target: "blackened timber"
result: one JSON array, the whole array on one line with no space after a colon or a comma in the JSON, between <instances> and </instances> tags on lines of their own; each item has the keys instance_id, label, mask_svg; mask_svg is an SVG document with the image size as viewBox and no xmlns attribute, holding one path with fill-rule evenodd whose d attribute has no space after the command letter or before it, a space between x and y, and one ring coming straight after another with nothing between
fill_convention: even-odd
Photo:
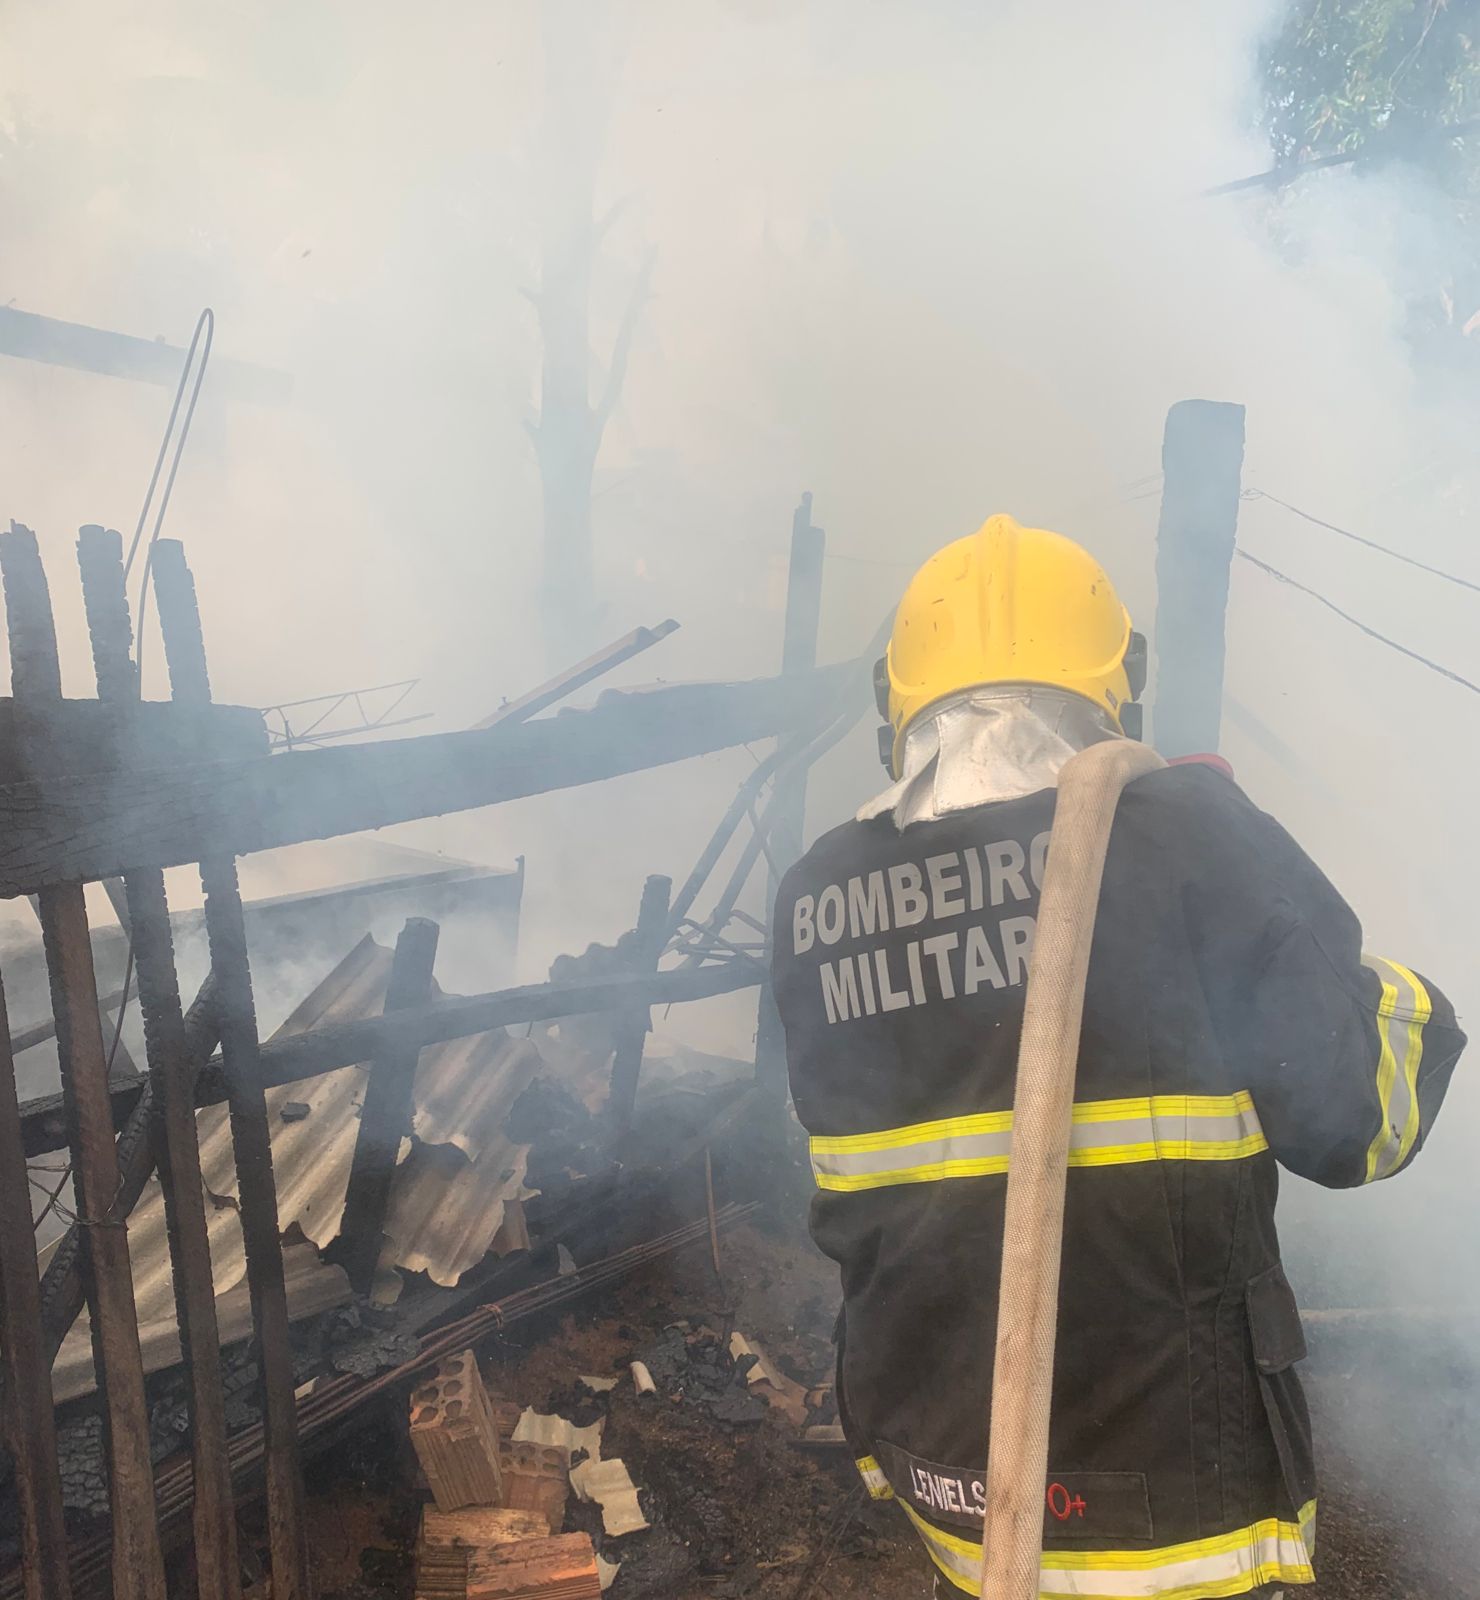
<instances>
[{"instance_id":1,"label":"blackened timber","mask_svg":"<svg viewBox=\"0 0 1480 1600\"><path fill-rule=\"evenodd\" d=\"M169 387L176 384L186 352L165 342L69 322L10 306L0 307L0 354L78 370ZM220 383L228 395L260 403L282 404L292 392L292 378L281 372L220 357L212 366L212 384Z\"/></svg>"},{"instance_id":2,"label":"blackened timber","mask_svg":"<svg viewBox=\"0 0 1480 1600\"><path fill-rule=\"evenodd\" d=\"M677 630L679 623L670 618L654 627L639 627L517 699L505 704L472 726L478 729L485 729L499 724L525 721L650 647Z\"/></svg>"},{"instance_id":3,"label":"blackened timber","mask_svg":"<svg viewBox=\"0 0 1480 1600\"><path fill-rule=\"evenodd\" d=\"M826 534L812 524L812 494L806 491L794 513L782 655L782 677L814 669L817 657ZM765 924L771 926L780 877L803 853L808 765L802 762L779 774L766 818L769 840ZM786 1072L784 1036L772 988L764 987L758 1005L756 1043L756 1079L768 1087L773 1106L785 1104ZM757 840L764 847L766 832L757 826Z\"/></svg>"},{"instance_id":4,"label":"blackened timber","mask_svg":"<svg viewBox=\"0 0 1480 1600\"><path fill-rule=\"evenodd\" d=\"M51 1388L51 1357L44 1347L30 1191L21 1143L21 1127L4 997L0 987L0 1353L6 1382L5 1435L12 1455L21 1520L22 1560L26 1600L70 1600L66 1537Z\"/></svg>"},{"instance_id":5,"label":"blackened timber","mask_svg":"<svg viewBox=\"0 0 1480 1600\"><path fill-rule=\"evenodd\" d=\"M642 1006L618 1023L610 1084L610 1109L614 1129L622 1132L629 1127L634 1112L646 1039L650 1026L650 1010ZM633 968L638 971L651 970L657 966L667 940L672 879L654 874L645 880L632 941Z\"/></svg>"},{"instance_id":6,"label":"blackened timber","mask_svg":"<svg viewBox=\"0 0 1480 1600\"><path fill-rule=\"evenodd\" d=\"M124 1085L110 1084L115 1124L121 1126L116 1145L120 1182L114 1211L120 1216L129 1217L155 1168L153 1130L155 1113L152 1086L146 1078ZM80 1266L82 1230L74 1221L53 1253L41 1282L42 1315L48 1362L54 1361L61 1344L83 1306L84 1297ZM209 975L184 1018L186 1049L197 1083L218 1042L213 983ZM23 1139L34 1143L55 1120L56 1112L50 1111L32 1120L28 1111L23 1113ZM61 1147L53 1136L26 1154ZM224 1089L218 1088L212 1099L208 1103L224 1100ZM212 1079L219 1086L219 1072Z\"/></svg>"},{"instance_id":7,"label":"blackened timber","mask_svg":"<svg viewBox=\"0 0 1480 1600\"><path fill-rule=\"evenodd\" d=\"M41 889L38 902L52 1002L78 1218L83 1225L80 1265L90 1311L95 1368L102 1397L113 1533L113 1575L115 1600L165 1600L164 1570L154 1506L147 1412L126 1227L115 1211L119 1177L107 1081L107 1066L82 884L62 882ZM18 702L37 712L61 702L60 668L48 586L34 533L13 523L9 533L0 535L0 575L3 579L14 694Z\"/></svg>"},{"instance_id":8,"label":"blackened timber","mask_svg":"<svg viewBox=\"0 0 1480 1600\"><path fill-rule=\"evenodd\" d=\"M380 1254L391 1184L402 1139L412 1132L413 1085L420 1053L419 1045L377 1054L368 1071L339 1238L343 1242L335 1257L344 1265L354 1292L369 1295ZM426 1002L431 992L439 924L424 918L408 918L398 938L383 1009L388 1015Z\"/></svg>"},{"instance_id":9,"label":"blackened timber","mask_svg":"<svg viewBox=\"0 0 1480 1600\"><path fill-rule=\"evenodd\" d=\"M605 779L829 722L864 682L854 662L806 672L744 682L683 685L605 696L588 711L569 711L531 722L329 749L299 750L249 761L225 761L195 768L34 780L0 786L0 897L30 892L47 884L108 878L128 867L185 865L219 850L239 854L493 804Z\"/></svg>"},{"instance_id":10,"label":"blackened timber","mask_svg":"<svg viewBox=\"0 0 1480 1600\"><path fill-rule=\"evenodd\" d=\"M199 1600L237 1600L241 1593L220 1358L220 1341L194 1102L194 1072L184 1025L163 871L149 867L129 870L121 884L109 879L110 898L130 939L144 1032L151 1095L153 1156L160 1176L181 1352L188 1380L188 1405L195 1490L193 1530ZM103 703L125 703L139 694L120 536L100 527L84 527L78 541L78 557L99 695Z\"/></svg>"},{"instance_id":11,"label":"blackened timber","mask_svg":"<svg viewBox=\"0 0 1480 1600\"><path fill-rule=\"evenodd\" d=\"M575 983L551 983L522 986L477 996L448 999L379 1017L350 1020L270 1040L258 1048L264 1083L271 1088L374 1059L381 1052L422 1047L485 1032L495 1028L597 1012L695 1001L758 986L767 976L760 962L737 959L717 964L642 974L621 974ZM57 1147L49 1127L58 1110L55 1096L28 1101L22 1109L27 1154L38 1154ZM212 1057L197 1078L197 1105L217 1104L226 1098L220 1057ZM143 1085L137 1082L113 1084L114 1103L121 1117L134 1115Z\"/></svg>"},{"instance_id":12,"label":"blackened timber","mask_svg":"<svg viewBox=\"0 0 1480 1600\"><path fill-rule=\"evenodd\" d=\"M242 902L232 846L220 837L204 841L198 855L239 1194L239 1209L261 1386L272 1590L275 1600L313 1600L295 1406L295 1381L270 1134ZM178 541L157 541L151 567L173 702L187 705L208 705L211 694L194 581Z\"/></svg>"},{"instance_id":13,"label":"blackened timber","mask_svg":"<svg viewBox=\"0 0 1480 1600\"><path fill-rule=\"evenodd\" d=\"M1156 692L1151 722L1157 749L1168 757L1218 750L1223 700L1225 617L1240 502L1245 416L1242 405L1196 399L1173 404L1166 418L1162 457L1164 478L1157 538L1157 604L1154 633L1157 655Z\"/></svg>"}]
</instances>

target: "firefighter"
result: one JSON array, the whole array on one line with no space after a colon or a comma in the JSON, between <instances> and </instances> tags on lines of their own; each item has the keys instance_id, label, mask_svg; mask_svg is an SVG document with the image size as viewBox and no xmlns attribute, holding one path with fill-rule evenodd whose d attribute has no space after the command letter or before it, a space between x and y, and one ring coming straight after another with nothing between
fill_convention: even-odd
<instances>
[{"instance_id":1,"label":"firefighter","mask_svg":"<svg viewBox=\"0 0 1480 1600\"><path fill-rule=\"evenodd\" d=\"M1312 1582L1316 1503L1310 1424L1296 1369L1306 1347L1274 1226L1279 1165L1330 1188L1370 1183L1402 1172L1423 1145L1464 1042L1451 1005L1425 976L1364 952L1356 915L1281 825L1251 804L1216 757L1172 764L1126 789L1112 832L1089 968L1068 1179L1041 1582L1044 1596L1235 1596ZM1072 540L998 515L929 559L906 588L877 677L891 787L817 842L784 879L776 899L774 976L796 1111L811 1140L814 1239L841 1269L837 1396L842 1425L871 1494L897 1500L936 1563L938 1593L978 1593L987 1430L1016 1055L1058 771L1076 750L1136 731L1146 652L1103 569Z\"/></svg>"}]
</instances>

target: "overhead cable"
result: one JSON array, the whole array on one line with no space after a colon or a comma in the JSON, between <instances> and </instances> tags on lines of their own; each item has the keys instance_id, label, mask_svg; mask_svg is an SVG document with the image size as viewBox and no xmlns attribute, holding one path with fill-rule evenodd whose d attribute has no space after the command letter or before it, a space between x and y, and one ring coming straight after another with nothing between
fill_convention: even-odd
<instances>
[{"instance_id":1,"label":"overhead cable","mask_svg":"<svg viewBox=\"0 0 1480 1600\"><path fill-rule=\"evenodd\" d=\"M1281 583L1294 588L1312 598L1362 633L1426 667L1445 678L1475 693L1480 694L1480 685L1400 643L1378 632L1345 611L1321 593L1257 558L1241 548L1235 548L1235 554Z\"/></svg>"},{"instance_id":2,"label":"overhead cable","mask_svg":"<svg viewBox=\"0 0 1480 1600\"><path fill-rule=\"evenodd\" d=\"M1245 500L1264 499L1280 506L1304 520L1333 532L1353 542L1391 557L1399 561L1476 593L1480 593L1480 583L1460 576L1428 564L1397 550L1320 518L1278 497L1258 489L1247 489L1240 497Z\"/></svg>"}]
</instances>

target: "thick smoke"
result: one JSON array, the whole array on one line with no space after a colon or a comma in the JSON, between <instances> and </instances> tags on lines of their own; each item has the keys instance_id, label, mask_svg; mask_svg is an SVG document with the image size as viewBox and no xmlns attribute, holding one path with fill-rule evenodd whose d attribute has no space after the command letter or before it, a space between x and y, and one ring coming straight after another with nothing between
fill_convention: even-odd
<instances>
[{"instance_id":1,"label":"thick smoke","mask_svg":"<svg viewBox=\"0 0 1480 1600\"><path fill-rule=\"evenodd\" d=\"M524 424L538 411L540 223L551 192L594 154L594 212L616 207L592 274L593 392L648 253L653 282L596 474L597 638L673 614L685 628L624 679L757 674L777 662L790 510L805 487L830 538L823 655L859 650L917 560L998 508L1066 530L1101 552L1139 619L1150 622L1160 424L1170 403L1197 394L1248 405L1246 483L1434 562L1467 570L1473 411L1419 368L1403 336L1404 292L1436 275L1432 210L1414 173L1312 180L1289 199L1199 199L1202 188L1270 164L1254 125L1256 45L1273 7L1194 0L976 6L964 0L660 0L547 8L455 0L424 13L385 0L233 7L150 0L126 9L10 3L0 83L0 194L6 220L2 297L26 309L184 343L201 303L217 309L218 353L291 373L294 399L278 410L233 403L208 386L166 531L187 539L201 589L217 695L251 705L419 674L434 726L463 726L546 675L537 616L540 487ZM1362 635L1306 597L1238 563L1229 613L1227 749L1248 789L1307 845L1361 913L1373 948L1418 966L1474 1014L1472 693ZM742 753L574 795L403 831L414 842L494 861L529 855L528 969L627 925L645 871L684 872L748 757ZM90 687L70 546L77 524L102 520L131 532L167 405L165 390L5 360L0 460L5 512L38 527L48 556L74 694ZM1368 1195L1290 1197L1343 1293L1439 1301L1478 1265L1465 1144L1478 1101L1463 1067L1445 1120L1415 1172ZM1245 505L1241 541L1374 627L1477 679L1472 596L1347 543L1263 500ZM813 780L812 828L843 818L878 780L865 728Z\"/></svg>"}]
</instances>

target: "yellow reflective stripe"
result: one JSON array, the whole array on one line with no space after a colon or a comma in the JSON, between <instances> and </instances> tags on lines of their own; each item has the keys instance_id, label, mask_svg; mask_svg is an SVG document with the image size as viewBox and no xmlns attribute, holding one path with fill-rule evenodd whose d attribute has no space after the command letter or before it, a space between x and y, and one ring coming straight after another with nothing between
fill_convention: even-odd
<instances>
[{"instance_id":1,"label":"yellow reflective stripe","mask_svg":"<svg viewBox=\"0 0 1480 1600\"><path fill-rule=\"evenodd\" d=\"M1371 1182L1394 1173L1410 1155L1421 1129L1417 1082L1423 1047L1422 1028L1432 1015L1432 1001L1422 981L1410 969L1382 958L1364 954L1362 960L1380 982L1380 999L1374 1014L1380 1043L1376 1083L1380 1117L1379 1128L1367 1152L1364 1181Z\"/></svg>"},{"instance_id":2,"label":"yellow reflective stripe","mask_svg":"<svg viewBox=\"0 0 1480 1600\"><path fill-rule=\"evenodd\" d=\"M1068 1166L1079 1167L1135 1163L1157 1160L1229 1160L1240 1159L1267 1149L1267 1141L1261 1131L1236 1140L1179 1141L1163 1140L1127 1145L1070 1150Z\"/></svg>"},{"instance_id":3,"label":"yellow reflective stripe","mask_svg":"<svg viewBox=\"0 0 1480 1600\"><path fill-rule=\"evenodd\" d=\"M877 1460L871 1456L855 1459L855 1464L871 1497L877 1500L886 1500L894 1498L892 1489Z\"/></svg>"},{"instance_id":4,"label":"yellow reflective stripe","mask_svg":"<svg viewBox=\"0 0 1480 1600\"><path fill-rule=\"evenodd\" d=\"M1005 1154L1000 1156L951 1160L866 1174L815 1173L818 1188L839 1192L853 1192L881 1187L912 1184L1003 1173L1008 1169L1008 1158Z\"/></svg>"},{"instance_id":5,"label":"yellow reflective stripe","mask_svg":"<svg viewBox=\"0 0 1480 1600\"><path fill-rule=\"evenodd\" d=\"M1004 1132L1010 1130L1012 1122L1011 1110L943 1119L875 1132L848 1136L816 1136L809 1141L812 1154L841 1154L864 1153L908 1146L941 1138Z\"/></svg>"},{"instance_id":6,"label":"yellow reflective stripe","mask_svg":"<svg viewBox=\"0 0 1480 1600\"><path fill-rule=\"evenodd\" d=\"M1164 1160L1238 1160L1268 1148L1250 1093L1241 1091L1225 1096L1156 1096L1077 1103L1073 1108L1069 1160L1071 1167L1096 1167ZM1008 1111L941 1119L857 1135L813 1137L809 1146L818 1187L839 1193L1005 1173L1010 1157L1012 1113Z\"/></svg>"},{"instance_id":7,"label":"yellow reflective stripe","mask_svg":"<svg viewBox=\"0 0 1480 1600\"><path fill-rule=\"evenodd\" d=\"M1170 1095L1075 1103L1072 1113L1072 1123L1079 1124L1126 1120L1150 1116L1159 1118L1224 1116L1254 1110L1252 1096L1248 1091L1239 1091L1232 1095L1212 1096Z\"/></svg>"},{"instance_id":8,"label":"yellow reflective stripe","mask_svg":"<svg viewBox=\"0 0 1480 1600\"><path fill-rule=\"evenodd\" d=\"M1138 1596L1169 1600L1238 1595L1269 1582L1308 1583L1315 1577L1310 1563L1316 1507L1314 1500L1301 1509L1297 1524L1270 1518L1223 1535L1145 1550L1046 1550L1041 1557L1040 1600L1076 1600L1083 1596L1111 1597ZM904 1502L900 1502L924 1541L933 1561L955 1586L975 1595L981 1587L980 1543L944 1532L927 1521Z\"/></svg>"}]
</instances>

